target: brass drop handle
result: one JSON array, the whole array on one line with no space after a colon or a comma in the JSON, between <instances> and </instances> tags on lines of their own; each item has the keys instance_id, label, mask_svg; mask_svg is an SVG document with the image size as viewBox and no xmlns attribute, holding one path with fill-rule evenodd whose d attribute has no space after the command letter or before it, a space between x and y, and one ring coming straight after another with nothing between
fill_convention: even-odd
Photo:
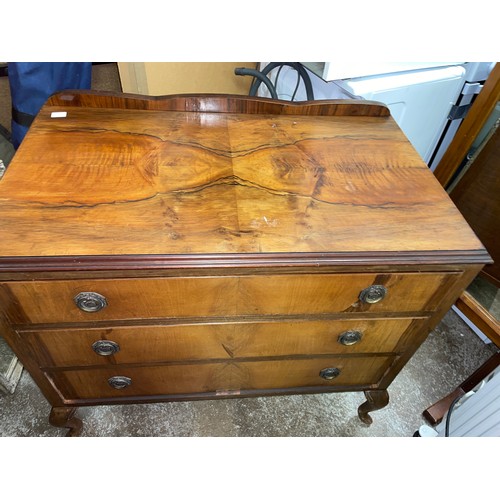
<instances>
[{"instance_id":1,"label":"brass drop handle","mask_svg":"<svg viewBox=\"0 0 500 500\"><path fill-rule=\"evenodd\" d=\"M80 292L74 297L74 301L78 308L83 311L92 313L100 311L108 305L106 298L102 295L98 293L94 292Z\"/></svg>"},{"instance_id":2,"label":"brass drop handle","mask_svg":"<svg viewBox=\"0 0 500 500\"><path fill-rule=\"evenodd\" d=\"M132 381L131 378L124 376L114 376L108 379L108 381L109 385L115 389L123 389L131 385Z\"/></svg>"},{"instance_id":3,"label":"brass drop handle","mask_svg":"<svg viewBox=\"0 0 500 500\"><path fill-rule=\"evenodd\" d=\"M339 335L338 338L338 342L343 345L346 346L350 346L355 344L360 341L362 337L362 333L360 331L356 330L347 330Z\"/></svg>"},{"instance_id":4,"label":"brass drop handle","mask_svg":"<svg viewBox=\"0 0 500 500\"><path fill-rule=\"evenodd\" d=\"M332 367L330 368L325 368L321 370L319 374L321 378L325 379L326 380L331 380L335 378L339 375L340 375L340 370L337 368Z\"/></svg>"},{"instance_id":5,"label":"brass drop handle","mask_svg":"<svg viewBox=\"0 0 500 500\"><path fill-rule=\"evenodd\" d=\"M360 292L359 296L359 300L364 303L373 304L379 302L384 299L388 292L387 288L381 285L371 285Z\"/></svg>"},{"instance_id":6,"label":"brass drop handle","mask_svg":"<svg viewBox=\"0 0 500 500\"><path fill-rule=\"evenodd\" d=\"M119 344L113 341L105 340L100 340L92 343L92 348L95 353L101 356L108 356L113 355L119 352L120 348Z\"/></svg>"}]
</instances>

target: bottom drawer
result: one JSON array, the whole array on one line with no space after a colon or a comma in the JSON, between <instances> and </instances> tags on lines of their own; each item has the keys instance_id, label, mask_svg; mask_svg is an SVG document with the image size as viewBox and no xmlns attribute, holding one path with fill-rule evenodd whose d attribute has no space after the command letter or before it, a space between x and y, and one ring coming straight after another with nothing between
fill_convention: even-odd
<instances>
[{"instance_id":1,"label":"bottom drawer","mask_svg":"<svg viewBox=\"0 0 500 500\"><path fill-rule=\"evenodd\" d=\"M310 359L269 361L202 363L140 367L122 367L116 366L111 368L49 372L47 376L67 400L82 399L110 398L192 394L197 393L212 393L232 391L286 389L290 388L327 386L365 386L377 383L395 358L391 356L371 356L349 357L326 357ZM112 387L113 382L124 387Z\"/></svg>"}]
</instances>

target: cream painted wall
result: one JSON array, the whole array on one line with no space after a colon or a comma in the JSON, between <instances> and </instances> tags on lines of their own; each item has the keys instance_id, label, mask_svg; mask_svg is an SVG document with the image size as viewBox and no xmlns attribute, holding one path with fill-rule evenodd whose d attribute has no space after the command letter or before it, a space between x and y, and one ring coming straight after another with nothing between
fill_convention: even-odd
<instances>
[{"instance_id":1,"label":"cream painted wall","mask_svg":"<svg viewBox=\"0 0 500 500\"><path fill-rule=\"evenodd\" d=\"M179 62L152 63L148 62L124 63L119 62L118 65L123 92L147 95L162 95L192 93L216 93L248 95L252 77L244 76L238 76L234 75L234 69L238 67L256 68L257 62L189 62L185 63Z\"/></svg>"}]
</instances>

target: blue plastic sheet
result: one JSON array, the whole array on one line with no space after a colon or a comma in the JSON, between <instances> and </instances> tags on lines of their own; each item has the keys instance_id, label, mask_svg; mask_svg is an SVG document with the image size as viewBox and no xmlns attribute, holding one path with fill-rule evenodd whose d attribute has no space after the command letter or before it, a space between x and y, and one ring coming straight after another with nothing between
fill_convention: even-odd
<instances>
[{"instance_id":1,"label":"blue plastic sheet","mask_svg":"<svg viewBox=\"0 0 500 500\"><path fill-rule=\"evenodd\" d=\"M49 97L57 91L72 89L91 89L91 76L92 66L90 62L13 62L8 64L8 75L13 108L12 131L12 142L15 148L18 148L29 128L29 118L35 116ZM16 117L20 122L16 121Z\"/></svg>"}]
</instances>

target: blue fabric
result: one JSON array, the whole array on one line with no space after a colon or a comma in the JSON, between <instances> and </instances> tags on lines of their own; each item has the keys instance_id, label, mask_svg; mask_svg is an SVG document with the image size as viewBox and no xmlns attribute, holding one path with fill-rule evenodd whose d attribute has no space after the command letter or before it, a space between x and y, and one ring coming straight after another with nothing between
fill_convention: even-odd
<instances>
[{"instance_id":1,"label":"blue fabric","mask_svg":"<svg viewBox=\"0 0 500 500\"><path fill-rule=\"evenodd\" d=\"M12 102L12 106L19 111L33 115L37 114L50 95L58 91L70 89L91 89L91 76L92 66L90 62L65 62L61 63L41 62L13 62L8 64L8 75ZM23 126L12 120L12 142L15 148L19 146L29 127Z\"/></svg>"}]
</instances>

